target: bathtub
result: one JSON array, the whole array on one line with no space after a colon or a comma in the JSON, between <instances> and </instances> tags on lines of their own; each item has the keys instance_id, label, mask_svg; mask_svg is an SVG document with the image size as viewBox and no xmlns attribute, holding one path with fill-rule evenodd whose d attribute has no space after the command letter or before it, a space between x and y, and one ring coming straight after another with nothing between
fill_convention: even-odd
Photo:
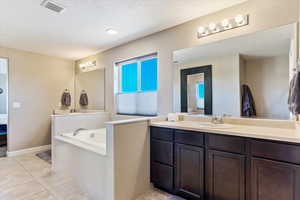
<instances>
[{"instance_id":1,"label":"bathtub","mask_svg":"<svg viewBox=\"0 0 300 200\"><path fill-rule=\"evenodd\" d=\"M130 119L119 121L106 122L106 126L101 126L101 121L100 114L84 115L53 116L54 119L52 133L53 133L52 156L52 171L56 174L68 177L68 180L72 180L71 184L77 187L80 192L86 196L90 200L131 200L135 199L140 195L152 189L150 181L150 142L149 125L150 123L148 119ZM83 128L89 129L78 132L74 137L74 131Z\"/></svg>"},{"instance_id":2,"label":"bathtub","mask_svg":"<svg viewBox=\"0 0 300 200\"><path fill-rule=\"evenodd\" d=\"M69 133L62 133L59 135L54 137L58 140L69 143L83 149L97 153L102 155L106 155L106 128L103 128L99 129L80 130L75 136L73 132Z\"/></svg>"}]
</instances>

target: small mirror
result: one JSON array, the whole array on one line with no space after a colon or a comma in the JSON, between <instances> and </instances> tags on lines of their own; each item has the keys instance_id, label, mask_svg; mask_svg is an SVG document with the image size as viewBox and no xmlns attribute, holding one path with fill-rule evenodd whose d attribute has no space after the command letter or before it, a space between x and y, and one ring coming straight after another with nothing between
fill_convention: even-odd
<instances>
[{"instance_id":1,"label":"small mirror","mask_svg":"<svg viewBox=\"0 0 300 200\"><path fill-rule=\"evenodd\" d=\"M297 48L294 32L295 26L293 24L288 25L254 33L217 42L201 45L192 48L176 50L173 54L173 59L175 71L174 78L174 112L187 112L193 114L223 115L224 114L231 116L276 119L290 119L290 114L287 103L289 87L289 81L292 77L295 64Z\"/></svg>"},{"instance_id":2,"label":"small mirror","mask_svg":"<svg viewBox=\"0 0 300 200\"><path fill-rule=\"evenodd\" d=\"M105 110L105 69L103 68L98 68L94 67L94 69L89 70L88 71L86 66L85 65L83 69L81 69L79 64L76 68L75 83L75 104L76 110L79 110L81 112L87 111L86 112L92 111ZM95 62L91 62L92 64L96 64Z\"/></svg>"}]
</instances>

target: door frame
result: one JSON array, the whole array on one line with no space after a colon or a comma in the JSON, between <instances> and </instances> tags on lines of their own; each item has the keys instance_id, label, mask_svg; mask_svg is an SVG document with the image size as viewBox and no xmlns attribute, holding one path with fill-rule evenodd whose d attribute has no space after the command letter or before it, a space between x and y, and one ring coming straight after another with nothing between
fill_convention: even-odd
<instances>
[{"instance_id":1,"label":"door frame","mask_svg":"<svg viewBox=\"0 0 300 200\"><path fill-rule=\"evenodd\" d=\"M10 119L9 121L10 117L10 61L9 57L4 56L0 56L1 59L3 59L7 60L7 99L6 97L7 101L7 106L6 104L7 110L7 136L6 134L7 146L6 157L8 157L8 155L7 155L9 151L10 147Z\"/></svg>"},{"instance_id":2,"label":"door frame","mask_svg":"<svg viewBox=\"0 0 300 200\"><path fill-rule=\"evenodd\" d=\"M204 114L207 115L212 115L212 65L205 65L207 66L202 66L184 69L181 69L180 73L181 73L181 100L181 112L188 112L188 106L187 87L187 76L200 73L204 73L205 92L204 107Z\"/></svg>"}]
</instances>

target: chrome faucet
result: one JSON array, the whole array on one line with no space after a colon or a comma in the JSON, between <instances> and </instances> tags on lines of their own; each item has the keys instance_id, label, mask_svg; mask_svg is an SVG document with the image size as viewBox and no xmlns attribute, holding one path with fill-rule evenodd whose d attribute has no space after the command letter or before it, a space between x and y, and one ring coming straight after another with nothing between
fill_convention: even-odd
<instances>
[{"instance_id":1,"label":"chrome faucet","mask_svg":"<svg viewBox=\"0 0 300 200\"><path fill-rule=\"evenodd\" d=\"M224 116L212 116L212 118L211 123L216 124L224 124L223 117Z\"/></svg>"},{"instance_id":2,"label":"chrome faucet","mask_svg":"<svg viewBox=\"0 0 300 200\"><path fill-rule=\"evenodd\" d=\"M224 118L229 117L231 117L231 115L225 114L218 116L213 115L215 116L212 116L212 118L211 123L216 124L224 124Z\"/></svg>"},{"instance_id":3,"label":"chrome faucet","mask_svg":"<svg viewBox=\"0 0 300 200\"><path fill-rule=\"evenodd\" d=\"M78 135L80 131L84 130L88 130L84 128L79 128L77 129L73 132L73 136L74 136Z\"/></svg>"}]
</instances>

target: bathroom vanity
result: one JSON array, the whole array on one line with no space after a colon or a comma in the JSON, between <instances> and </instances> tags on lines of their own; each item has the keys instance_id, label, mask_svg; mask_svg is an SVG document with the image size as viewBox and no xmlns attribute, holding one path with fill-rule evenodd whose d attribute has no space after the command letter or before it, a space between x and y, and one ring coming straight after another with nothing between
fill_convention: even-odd
<instances>
[{"instance_id":1,"label":"bathroom vanity","mask_svg":"<svg viewBox=\"0 0 300 200\"><path fill-rule=\"evenodd\" d=\"M227 129L217 128L196 128L199 122L181 123L183 122L171 122L154 122L151 126L151 182L157 187L170 193L175 194L187 199L198 200L271 200L279 199L284 200L300 200L300 137L293 129L277 128L257 127L252 130L246 130L248 126L243 126L245 131L242 128L233 126ZM275 134L268 132L273 130Z\"/></svg>"}]
</instances>

